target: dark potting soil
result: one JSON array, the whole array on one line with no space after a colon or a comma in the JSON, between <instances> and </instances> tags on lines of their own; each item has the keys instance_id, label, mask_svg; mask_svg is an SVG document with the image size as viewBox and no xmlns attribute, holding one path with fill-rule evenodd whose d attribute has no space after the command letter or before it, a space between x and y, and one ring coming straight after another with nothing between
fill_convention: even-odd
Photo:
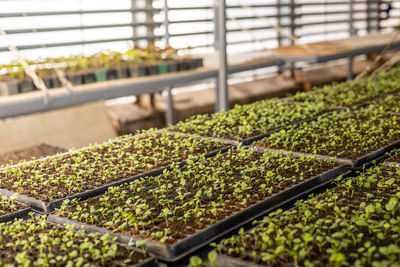
<instances>
[{"instance_id":1,"label":"dark potting soil","mask_svg":"<svg viewBox=\"0 0 400 267\"><path fill-rule=\"evenodd\" d=\"M190 155L194 156L213 151L226 146L221 143L202 140L197 140L183 137L177 138L165 135L162 139L160 134L154 134L149 137L140 137L136 143L137 137L120 142L93 147L63 155L59 155L46 161L33 161L15 168L0 171L0 188L9 190L44 201L51 201L69 196L141 174L167 166L173 163L178 163L184 160Z\"/></svg>"},{"instance_id":2,"label":"dark potting soil","mask_svg":"<svg viewBox=\"0 0 400 267\"><path fill-rule=\"evenodd\" d=\"M0 155L0 166L2 165L11 164L15 164L22 160L28 160L28 161L34 158L36 159L47 156L53 155L62 152L66 152L66 149L46 144L40 144L35 146L34 146L24 149L10 152L4 153Z\"/></svg>"},{"instance_id":3,"label":"dark potting soil","mask_svg":"<svg viewBox=\"0 0 400 267\"><path fill-rule=\"evenodd\" d=\"M346 265L353 266L357 264L364 266L384 266L385 262L389 265L399 261L399 256L394 251L399 251L398 240L399 235L398 218L399 212L397 202L390 212L388 204L393 197L398 198L400 185L399 172L389 167L382 167L382 169L371 170L368 180L362 177L347 185L343 184L334 189L303 203L298 203L296 208L260 222L260 225L244 235L232 238L219 247L219 253L224 254L247 261L270 266L304 266L305 262L313 266L334 266L335 260L345 260ZM299 241L301 245L297 249L307 248L296 261L293 252ZM280 243L276 240L286 240L280 253L274 253ZM276 225L276 229L270 231L270 225ZM304 241L308 234L312 235L311 239ZM333 259L333 254L340 257Z\"/></svg>"},{"instance_id":4,"label":"dark potting soil","mask_svg":"<svg viewBox=\"0 0 400 267\"><path fill-rule=\"evenodd\" d=\"M219 156L207 159L203 162L195 162L196 166L189 165L154 178L150 177L132 183L126 187L112 189L104 196L94 198L61 211L57 215L127 234L159 242L163 238L153 235L158 232L163 233L168 232L164 242L171 245L248 207L295 185L333 168L337 164L308 159L304 160L284 157L274 154L260 159L262 154L258 153L243 155L238 159L239 151L230 151ZM168 213L165 218L161 214L167 209L174 213ZM288 165L282 167L283 161ZM220 166L225 166L221 169L216 169Z\"/></svg>"},{"instance_id":5,"label":"dark potting soil","mask_svg":"<svg viewBox=\"0 0 400 267\"><path fill-rule=\"evenodd\" d=\"M112 239L104 239L101 235L85 234L83 231L77 232L61 227L48 224L42 219L34 219L33 222L9 224L0 224L1 233L0 236L0 261L1 265L12 264L20 264L26 266L33 265L56 266L76 266L88 264L96 266L132 266L148 258L146 255L133 251L126 245L115 244Z\"/></svg>"},{"instance_id":6,"label":"dark potting soil","mask_svg":"<svg viewBox=\"0 0 400 267\"><path fill-rule=\"evenodd\" d=\"M306 153L317 154L349 159L356 160L384 147L400 141L400 117L385 113L383 113L373 110L372 106L364 110L346 110L333 114L323 115L310 124L304 123L297 127L291 127L278 133L272 135L252 145L255 146L293 151Z\"/></svg>"}]
</instances>

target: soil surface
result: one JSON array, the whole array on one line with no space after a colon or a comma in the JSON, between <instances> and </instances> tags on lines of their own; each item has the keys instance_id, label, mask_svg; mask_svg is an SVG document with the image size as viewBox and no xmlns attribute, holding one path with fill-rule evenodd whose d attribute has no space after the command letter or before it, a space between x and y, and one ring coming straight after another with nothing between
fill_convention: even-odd
<instances>
[{"instance_id":1,"label":"soil surface","mask_svg":"<svg viewBox=\"0 0 400 267\"><path fill-rule=\"evenodd\" d=\"M49 202L89 190L141 174L145 173L180 162L191 156L197 156L223 148L225 144L197 139L182 137L178 138L167 135L153 134L154 135L131 138L122 141L94 147L90 147L63 155L62 154L48 160L37 162L32 162L0 172L0 187L24 195Z\"/></svg>"},{"instance_id":2,"label":"soil surface","mask_svg":"<svg viewBox=\"0 0 400 267\"><path fill-rule=\"evenodd\" d=\"M40 144L28 148L11 152L0 154L0 165L13 164L18 162L22 160L30 160L33 158L39 158L47 156L56 154L62 152L66 152L67 150L66 149L46 144Z\"/></svg>"},{"instance_id":3,"label":"soil surface","mask_svg":"<svg viewBox=\"0 0 400 267\"><path fill-rule=\"evenodd\" d=\"M398 153L397 155L393 156L386 161L390 162L393 162L400 163L400 156Z\"/></svg>"},{"instance_id":4,"label":"soil surface","mask_svg":"<svg viewBox=\"0 0 400 267\"><path fill-rule=\"evenodd\" d=\"M144 179L128 188L122 188L112 193L110 191L104 196L97 197L55 213L61 216L113 230L117 230L126 234L156 241L161 239L151 234L168 229L170 233L164 243L171 245L255 204L295 185L333 168L332 164L326 162L308 161L303 162L288 158L286 160L294 163L298 162L304 171L300 172L296 167L283 168L280 164L277 156L260 159L261 154L257 153L237 160L237 152L226 153L221 157L207 159L202 167L192 172L190 167L186 166L178 171L187 175L183 186L175 172L155 178L151 177ZM245 189L239 189L246 199L244 203L240 197L233 197L235 193L235 183L245 183L249 187ZM267 186L267 190L260 190L266 181L269 174L274 176L278 180ZM191 202L194 198L198 201L196 210L200 215L185 217L194 209ZM160 215L165 208L164 203L168 203L169 209L175 212L162 219ZM226 161L230 162L230 174L225 173L226 170L217 170L216 166L222 166ZM126 221L130 217L137 217L141 227L135 227ZM164 181L169 187L158 196L159 189L163 186L159 181ZM210 212L213 206L218 198L220 203L214 212ZM125 217L117 220L119 211L123 211ZM208 178L199 179L199 177L212 177L214 172L219 179ZM259 170L258 165L268 166L263 171ZM208 194L197 195L207 190ZM96 220L86 220L86 218L96 218ZM179 199L182 192L184 192L183 198ZM143 220L143 214L148 212ZM146 208L140 204L145 203ZM272 165L269 161L275 161Z\"/></svg>"},{"instance_id":5,"label":"soil surface","mask_svg":"<svg viewBox=\"0 0 400 267\"><path fill-rule=\"evenodd\" d=\"M36 222L28 222L28 224L4 226L8 231L4 230L1 234L0 247L0 261L1 265L13 264L24 262L24 266L38 266L40 262L50 259L50 263L44 266L82 266L89 263L89 266L133 266L150 257L133 251L127 245L116 244L116 248L112 248L114 240L105 240L102 236L86 235L81 232L74 232L61 227L48 224L44 221L39 220ZM101 250L103 255L97 257L96 252L100 253Z\"/></svg>"},{"instance_id":6,"label":"soil surface","mask_svg":"<svg viewBox=\"0 0 400 267\"><path fill-rule=\"evenodd\" d=\"M316 121L311 124L302 123L298 128L291 127L282 132L274 134L251 145L254 146L277 149L281 149L298 152L316 154L354 160L358 160L363 157L380 149L400 141L400 130L399 126L400 121L400 117L384 113L374 114L370 112L350 111L344 111L337 114L329 114L319 117ZM392 120L396 122L389 123ZM369 125L368 129L365 125Z\"/></svg>"},{"instance_id":7,"label":"soil surface","mask_svg":"<svg viewBox=\"0 0 400 267\"><path fill-rule=\"evenodd\" d=\"M247 261L270 266L293 266L293 255L288 253L292 248L298 246L288 242L284 244L286 251L277 257L269 260L262 257L263 253L273 251L278 246L276 240L274 245L268 245L268 239L272 240L280 238L284 240L301 240L310 233L319 238L329 239L314 229L320 228L326 230L326 235L336 242L327 242L321 243L314 238L308 243L309 249L298 262L298 266L304 266L304 262L309 262L310 266L332 266L332 249L336 244L340 244L340 248L336 248L335 252L345 254L347 266L355 266L357 261L362 262L369 257L370 261L380 262L391 261L391 263L398 262L398 258L392 254L386 254L386 246L397 249L398 243L395 237L399 229L389 223L395 224L398 213L397 208L389 213L387 205L398 192L399 180L398 171L390 168L383 168L382 170L367 175L375 175L376 179L372 178L360 186L363 180L359 179L349 187L344 184L332 190L318 196L311 202L300 204L294 209L286 212L277 217L265 222L247 234L233 240L225 246L221 247L221 253ZM374 246L376 250L365 251L364 245L369 243ZM269 225L276 225L277 230L269 232ZM311 215L307 217L303 212L308 209ZM366 211L368 207L374 207L370 214ZM368 264L360 264L364 266L375 266ZM384 266L384 264L376 264L376 266ZM321 208L324 204L326 208Z\"/></svg>"}]
</instances>

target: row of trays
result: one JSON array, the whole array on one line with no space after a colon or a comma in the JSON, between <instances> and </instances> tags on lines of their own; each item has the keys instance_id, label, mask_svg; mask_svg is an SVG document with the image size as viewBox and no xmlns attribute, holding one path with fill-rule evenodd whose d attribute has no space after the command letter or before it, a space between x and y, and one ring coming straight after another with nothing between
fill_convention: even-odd
<instances>
[{"instance_id":1,"label":"row of trays","mask_svg":"<svg viewBox=\"0 0 400 267\"><path fill-rule=\"evenodd\" d=\"M203 66L203 60L200 58L196 58L192 59L187 59L179 61L156 64L152 64L134 65L117 68L97 70L93 71L83 71L75 73L67 73L66 78L74 85L88 84L98 82L109 80L122 79L133 77L138 77L151 76L160 74L173 73L183 71L193 70ZM11 95L21 93L29 92L36 89L35 86L31 80L15 80L13 81L0 81L0 95ZM49 76L41 78L48 89L63 87L57 76Z\"/></svg>"},{"instance_id":2,"label":"row of trays","mask_svg":"<svg viewBox=\"0 0 400 267\"><path fill-rule=\"evenodd\" d=\"M347 160L334 159L340 165L305 181L297 184L249 207L202 230L172 245L166 245L159 242L147 240L145 246L147 251L158 258L168 262L174 262L186 256L218 239L223 237L230 233L275 210L308 195L313 192L329 186L333 180L342 175L347 176L352 175L353 171L363 164L388 156L387 152L391 151L392 149L400 147L400 143L396 143L373 152L355 161L351 162ZM48 221L52 223L61 224L75 224L78 228L93 232L107 233L118 238L119 242L132 245L136 244L141 238L120 233L118 234L106 229L72 220L51 214L58 208L66 198L70 200L79 198L80 202L103 194L111 187L123 185L144 177L161 175L166 170L170 170L171 167L165 167L156 170L81 193L62 199L48 203L25 196L20 195L22 201L30 205L32 209L39 213L49 214ZM30 210L29 208L21 211L1 217L0 220L7 221L17 218L26 218ZM227 147L218 150L207 154L206 157L212 157L220 153L225 153L232 149L236 149L237 145L233 141L227 140ZM251 141L245 140L246 144L259 140L273 133L254 137ZM14 192L2 190L3 194L10 196L14 195ZM269 149L250 147L252 149L263 152ZM308 156L300 153L296 154L286 153L298 157ZM187 163L183 161L178 164L182 168ZM323 156L319 159L326 159Z\"/></svg>"},{"instance_id":3,"label":"row of trays","mask_svg":"<svg viewBox=\"0 0 400 267\"><path fill-rule=\"evenodd\" d=\"M335 179L341 175L349 175L351 172L348 166L341 165L290 187L228 217L172 245L166 245L156 241L146 240L145 247L146 251L160 259L169 262L173 262L178 260L222 237L229 233L238 229L267 214L272 211L295 201L300 198L328 185ZM76 226L76 229L81 229L91 232L96 232L106 234L117 237L118 242L135 246L142 238L114 232L103 228L54 215L56 209L60 206L64 199L50 203L46 203L24 196L20 196L22 201L30 205L32 209L26 209L15 213L0 217L1 222L8 221L18 218L27 218L30 211L33 210L40 214L49 214L47 218L48 222L55 224L71 224ZM100 195L107 191L110 187L125 184L144 177L151 176L161 175L166 168L163 168L152 172L130 178L122 181L66 198L71 200L78 198L80 202ZM11 196L14 193L6 190L1 193ZM229 149L225 149L217 151L219 153L226 153ZM217 152L208 153L207 157L214 156ZM181 162L180 167L184 166L185 162ZM236 149L232 146L230 149Z\"/></svg>"},{"instance_id":4,"label":"row of trays","mask_svg":"<svg viewBox=\"0 0 400 267\"><path fill-rule=\"evenodd\" d=\"M128 187L128 184L146 177L157 177L177 168L181 169L191 164L186 159L174 165L160 168L125 179L63 198L48 202L19 194L19 201L31 207L0 217L1 222L11 221L17 218L24 219L29 217L29 213L33 211L37 214L45 214L49 223L56 224L72 224L81 229L92 232L106 233L116 237L121 244L128 244L134 247L142 240L146 241L144 245L146 251L157 258L167 262L175 262L184 257L190 255L213 242L228 235L242 227L248 226L254 221L279 208L285 207L299 199L305 198L310 194L330 187L335 179L340 176L348 177L355 174L355 172L373 165L390 157L400 145L400 141L387 144L383 147L355 159L342 159L324 155L287 151L267 148L257 147L257 142L286 129L282 128L260 135L255 136L238 141L217 138L196 136L195 138L221 142L225 144L218 149L205 154L204 158L200 156L193 161L199 162L222 155L245 149L251 150L257 153L279 153L283 157L300 158L311 157L315 160L336 162L334 166L303 181L292 184L270 196L247 207L239 209L235 213L172 244L167 244L137 236L120 233L104 228L70 219L55 214L65 200L77 200L81 203L104 195L110 188L121 187ZM308 120L296 123L290 127L300 127L300 125L317 123L319 116ZM1 194L11 197L17 193L9 190L0 189ZM349 109L353 112L364 108L363 106ZM42 161L51 160L51 157L42 159ZM167 132L172 136L179 133Z\"/></svg>"},{"instance_id":5,"label":"row of trays","mask_svg":"<svg viewBox=\"0 0 400 267\"><path fill-rule=\"evenodd\" d=\"M320 204L336 195L341 195L338 200L342 202L345 198L356 200L352 195L353 193L344 194L340 191L354 187L353 191L369 199L372 195L379 201L368 203L362 202L361 205L356 201L354 205L344 206L344 210L363 219L363 210L366 214L366 222L358 222L343 216L343 223L347 220L348 224L353 231L344 237L338 238L342 228L332 228L326 235L334 240L343 241L351 235L364 232L364 241L353 240L348 251L355 251L349 255L345 254L347 246L336 248L334 253L325 247L319 253L307 254L300 261L294 260L300 267L306 262L320 266L331 265L337 263L340 267L340 263L350 265L357 261L363 265L370 265L366 259L378 266L387 262L394 265L399 259L387 253L386 248L394 249L398 246L396 240L389 234L398 233L398 229L390 224L392 231L386 235L378 235L380 229L376 224L369 226L368 216L375 217L370 219L386 227L388 221L394 223L398 207L393 205L393 212L388 216L376 210L382 205L383 210L389 209L392 201L399 197L390 194L389 188L394 182L394 187L398 186L398 179L400 167L400 159L398 155L399 149L394 149L382 157L373 164L368 165L362 172L354 172L318 195L310 196L309 201L304 201L293 207L269 214L268 220L259 220L249 229L239 231L219 243L214 251L215 256L212 262L214 266L254 267L271 266L277 264L293 264L293 255L287 255L287 259L282 259L282 254L277 254L273 257L262 259L262 254L259 250L255 257L254 250L261 248L250 238L270 239L274 234L269 235L265 230L269 224L276 223L277 231L282 230L282 238L287 238L289 233L284 230L287 225L280 225L280 220L288 222L288 216L295 216L307 209ZM325 202L330 208L310 219L305 224L312 224L317 220L320 224L316 227L322 227L324 218L330 219L334 210L339 213L342 203L338 204L339 208L330 206ZM309 231L313 231L305 227L304 234L299 228L296 236L302 236ZM311 246L317 246L314 238L311 245L309 241L301 241ZM369 243L374 239L372 250L368 250ZM291 249L291 245L286 245L285 252ZM274 251L274 246L267 247L269 251ZM339 254L340 258L333 257ZM363 248L364 243L367 249ZM374 250L377 246L378 250Z\"/></svg>"},{"instance_id":6,"label":"row of trays","mask_svg":"<svg viewBox=\"0 0 400 267\"><path fill-rule=\"evenodd\" d=\"M191 236L182 240L171 246L161 244L161 243L147 240L145 244L145 250L151 255L155 256L136 266L163 266L163 264L158 262L156 258L160 259L167 262L174 262L187 255L191 254L201 248L206 246L212 242L226 236L242 227L249 227L254 220L260 219L267 214L275 210L302 198L306 197L310 194L330 187L331 184L338 176L349 177L355 176L355 172L350 170L349 166L342 165L309 179L266 199L211 226L202 230ZM138 242L143 239L125 234L117 233L103 228L54 215L50 213L47 217L48 224L61 226L67 224L76 226L73 229L95 233L108 234L113 237L117 237L118 244L125 244L135 248ZM217 261L220 266L258 266L258 265L224 255L219 255ZM18 218L26 219L31 216L32 209L26 209L13 214L1 217L1 221L9 221ZM385 157L389 160L385 164L389 166L393 166L390 159L390 155L386 153ZM37 211L35 217L40 215Z\"/></svg>"}]
</instances>

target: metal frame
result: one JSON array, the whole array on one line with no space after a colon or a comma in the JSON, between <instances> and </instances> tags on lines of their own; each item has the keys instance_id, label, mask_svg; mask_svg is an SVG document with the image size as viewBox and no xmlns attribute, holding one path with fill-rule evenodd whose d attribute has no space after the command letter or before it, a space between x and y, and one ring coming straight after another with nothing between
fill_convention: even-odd
<instances>
[{"instance_id":1,"label":"metal frame","mask_svg":"<svg viewBox=\"0 0 400 267\"><path fill-rule=\"evenodd\" d=\"M82 42L77 41L73 42L53 43L47 43L39 45L24 45L19 47L20 50L50 47L56 47L80 45L99 43L127 41L131 40L135 42L142 40L146 40L150 42L165 38L167 45L170 38L182 37L193 35L218 35L218 26L211 31L194 31L183 33L169 33L168 29L170 25L185 23L191 23L202 22L216 25L216 17L208 19L178 20L171 20L168 15L169 11L214 10L215 15L216 9L214 5L200 6L194 6L168 7L168 1L164 0L164 6L161 8L154 8L150 6L137 6L137 0L131 0L132 6L126 9L96 10L51 11L41 12L24 12L0 13L0 18L7 18L70 15L77 15L113 13L127 13L132 14L133 19L131 23L89 25L85 26L53 27L37 28L11 29L7 30L8 34L20 34L52 32L75 30L100 29L109 28L131 27L133 31L132 37L112 39L90 40ZM297 3L295 0L291 1L280 1L274 4L250 4L246 5L256 10L262 10L266 8L273 8L277 10L284 8L289 8L292 12L285 14L280 13L268 15L269 18L276 18L279 20L286 17L291 18L291 23L288 25L282 25L283 28L290 27L296 31L304 27L327 23L330 23L324 19L305 23L297 22L297 19L304 17L318 15L322 13L314 12L300 11L299 8L309 6L318 6L322 3L311 2ZM380 6L381 0L353 0L349 1L335 1L324 4L329 6L348 5L349 3L358 4L362 3L368 5L364 8L350 9L353 14L366 14L366 18L358 19L353 18L353 22L365 21L366 19L375 21L379 24L381 19L380 15L382 11ZM157 27L165 27L166 31L164 35L156 35L149 32L146 36L138 36L136 29L143 26L151 31ZM152 21L152 15L163 11L166 15L163 21ZM257 16L236 16L234 20L257 20ZM346 14L350 11L325 11L324 15ZM260 27L250 27L248 30L254 31L272 29L273 27L266 26ZM216 47L217 39L215 42L204 45L194 45L191 47ZM230 5L226 6L227 10L231 10L244 9L239 5ZM148 19L140 21L136 19L136 15L140 13L144 13ZM233 33L243 31L238 28L229 28L226 33ZM233 42L232 44L252 43L255 41L250 39L237 42ZM272 38L279 41L279 33L278 36L271 37L263 40L272 40ZM364 30L371 30L372 26L368 22ZM0 52L8 51L6 47L0 47ZM332 24L346 21L331 21ZM227 45L231 45L230 41Z\"/></svg>"},{"instance_id":2,"label":"metal frame","mask_svg":"<svg viewBox=\"0 0 400 267\"><path fill-rule=\"evenodd\" d=\"M216 99L217 105L217 111L227 111L229 108L228 82L228 75L227 71L228 67L227 58L226 22L226 9L225 0L218 0L218 19L217 24L218 28L219 58L219 67L217 84L218 98Z\"/></svg>"},{"instance_id":3,"label":"metal frame","mask_svg":"<svg viewBox=\"0 0 400 267\"><path fill-rule=\"evenodd\" d=\"M97 84L98 88L91 90L79 90L68 93L50 95L48 105L39 97L4 104L0 104L0 119L57 109L99 100L131 95L140 95L146 93L154 93L164 89L167 93L167 123L174 123L172 90L174 86L211 79L216 79L216 111L229 109L227 81L229 74L272 66L282 67L284 61L292 65L298 62L319 63L349 57L349 64L348 79L352 78L353 57L357 55L382 51L383 46L376 46L323 56L299 57L282 56L280 59L230 68L227 65L227 46L253 42L255 40L241 40L227 43L227 34L242 31L236 28L227 29L226 20L226 10L244 8L239 5L226 6L225 0L216 0L212 6L180 7L168 7L168 0L164 0L164 8L154 8L149 4L149 0L142 0L147 4L143 7L134 6L137 0L132 0L132 7L127 9L62 11L17 13L0 13L0 18L26 17L64 15L115 13L127 12L132 14L132 23L104 25L80 26L9 30L8 34L16 34L59 31L126 27L132 27L134 36L123 38L80 41L72 42L48 43L40 45L24 45L17 48L22 50L49 47L69 46L122 41L133 41L136 45L138 41L145 40L149 42L164 38L166 45L169 45L170 38L183 36L194 35L215 34L214 43L207 45L196 45L192 47L213 47L220 54L220 69L206 70L164 76L153 80L140 81L127 79L125 83L113 83ZM376 19L379 25L381 11L380 6L381 0L356 0L328 2L323 5L349 5L349 11L326 11L324 15L349 14L348 20L334 21L321 20L310 22L302 22L301 19L306 16L318 15L318 12L301 12L297 9L306 6L317 6L322 4L314 2L306 2L299 4L294 0L279 1L275 4L265 4L247 5L255 9L274 8L278 10L276 15L268 16L272 18L277 18L281 27L290 30L292 35L297 36L297 30L303 27L333 23L349 23L349 34L355 34L354 23L366 20L352 17L357 13L365 13L368 19ZM171 34L169 30L169 25L189 22L213 22L215 26L213 31L203 31ZM209 10L214 12L214 19L207 19L170 21L169 11L186 11L188 10ZM275 36L264 38L258 41L276 40L281 45L284 38L280 33ZM136 27L145 27L149 30L147 36L137 36ZM153 13L164 12L164 21L153 21ZM252 31L274 29L270 25L259 27L255 26L246 29ZM165 27L165 33L161 35L154 35L154 27ZM239 16L234 20L255 20L257 16ZM139 12L147 15L145 21L137 21L136 16ZM360 3L368 4L366 8L353 9L354 5ZM400 42L392 44L392 48L400 48ZM319 32L311 32L301 36L315 35ZM336 29L328 32L333 33L345 31ZM0 47L0 51L8 51L7 47ZM289 18L288 22L283 23L282 18ZM282 13L282 8L289 11ZM372 29L367 24L367 30Z\"/></svg>"},{"instance_id":4,"label":"metal frame","mask_svg":"<svg viewBox=\"0 0 400 267\"><path fill-rule=\"evenodd\" d=\"M341 59L348 58L348 76L347 74L348 79L353 79L353 63L354 57L361 55L365 55L374 53L378 53L385 49L388 44L381 44L383 45L378 45L349 50L332 54L319 56L280 56L280 58L286 62L292 63L297 62L305 62L313 64L326 62ZM400 49L400 40L392 43L390 47L387 48L389 50Z\"/></svg>"},{"instance_id":5,"label":"metal frame","mask_svg":"<svg viewBox=\"0 0 400 267\"><path fill-rule=\"evenodd\" d=\"M49 102L47 105L43 100L40 93L34 98L0 104L0 119L25 115L59 109L107 99L133 95L137 96L142 94L159 92L161 89L170 88L169 91L176 85L188 84L209 79L218 79L218 69L211 70L192 71L185 73L181 73L174 75L167 75L159 77L156 79L147 79L140 81L134 79L126 79L126 82L114 81L99 83L97 89L91 89L75 91L71 93L63 92L60 94L49 95ZM262 68L283 65L283 61L278 59L257 63L228 68L227 74L232 74ZM167 116L173 120L173 115L172 96L170 96L168 102Z\"/></svg>"}]
</instances>

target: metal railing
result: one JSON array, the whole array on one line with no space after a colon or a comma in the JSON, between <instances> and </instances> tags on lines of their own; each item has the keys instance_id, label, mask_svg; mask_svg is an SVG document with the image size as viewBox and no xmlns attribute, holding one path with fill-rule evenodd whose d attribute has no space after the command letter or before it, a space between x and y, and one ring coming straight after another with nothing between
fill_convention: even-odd
<instances>
[{"instance_id":1,"label":"metal railing","mask_svg":"<svg viewBox=\"0 0 400 267\"><path fill-rule=\"evenodd\" d=\"M228 1L226 11L229 16L227 16L227 37L229 49L237 45L252 44L259 48L273 48L283 44L291 44L288 40L275 31L271 25L266 24L253 26L259 21L259 16L264 16L281 27L286 31L294 34L298 39L322 41L328 39L333 39L341 34L338 38L349 35L349 24L353 24L359 34L364 34L385 28L387 24L381 23L387 20L398 23L400 5L394 2L393 17L386 18L385 10L386 6L385 1L379 0L333 1L325 1L279 0L272 4L252 4L260 1ZM210 40L206 43L191 45L195 48L208 48L217 47L218 40L210 36L215 34L215 22L213 18L214 6L192 6L170 8L169 12L179 11L183 13L195 10L200 10L208 12L206 18L183 20L169 21L170 31L175 29L175 33L169 33L170 43L176 46L184 47L189 43L184 40L188 36L195 36ZM180 23L191 23L195 25L203 24L202 30L178 31ZM351 16L349 6L351 2L353 7ZM265 47L260 47L260 41L265 43ZM251 14L242 16L240 13ZM253 40L254 34L258 40ZM310 20L313 16L317 19ZM253 36L247 33L252 32ZM236 3L244 3L242 5Z\"/></svg>"},{"instance_id":2,"label":"metal railing","mask_svg":"<svg viewBox=\"0 0 400 267\"><path fill-rule=\"evenodd\" d=\"M229 51L239 44L247 49L273 48L282 45L292 44L296 41L305 42L311 37L315 40L332 39L358 33L363 34L384 29L398 23L400 5L396 4L389 20L385 12L386 5L383 0L316 1L304 0L275 0L274 3L262 4L257 0L216 0L205 3L201 6L189 5L199 1L193 0L186 0L184 7L181 0L115 0L114 3L123 2L127 3L123 8L105 9L73 9L66 11L0 12L0 27L3 19L19 18L24 19L64 16L78 16L81 22L70 25L57 25L36 27L29 23L22 23L26 27L14 28L4 28L10 36L29 34L65 33L74 32L73 36L79 38L66 41L56 39L53 43L44 40L34 43L14 44L21 50L30 50L40 48L83 46L104 43L108 47L110 42L127 42L132 46L145 46L152 43L176 47L189 45L196 49L218 50L218 47L223 47L220 60L222 68L140 82L131 82L127 84L101 87L95 90L70 92L65 94L49 96L47 104L39 98L35 98L13 103L0 104L0 118L4 118L66 107L104 99L155 92L164 89L168 92L168 107L167 118L170 123L173 119L173 104L171 91L174 86L194 82L201 82L207 79L216 79L216 110L227 109L228 103L227 78L229 74L274 66L282 66L283 62L279 59L266 62L249 64L240 67L228 68L225 47ZM111 22L107 24L103 22L92 24L81 21L84 15L106 16L108 14L116 14L121 18L125 17L125 21ZM117 31L125 28L121 37L104 36L107 30ZM349 74L352 68L352 57L362 53L355 52L347 56L332 57L332 59L349 57ZM86 37L91 30L100 30L94 38ZM0 44L0 53L7 53L6 45ZM226 5L226 8L221 9L217 7ZM29 30L25 25L31 25ZM216 18L227 18L222 20Z\"/></svg>"},{"instance_id":3,"label":"metal railing","mask_svg":"<svg viewBox=\"0 0 400 267\"><path fill-rule=\"evenodd\" d=\"M83 46L93 44L123 42L131 46L144 46L157 41L179 48L186 47L216 49L218 45L215 16L216 10L214 2L210 1L206 4L199 6L197 1L188 1L164 0L115 0L125 4L123 8L105 9L87 9L77 8L65 11L53 10L46 11L12 12L0 12L0 26L16 40L16 44L20 50L27 50L68 46ZM294 0L276 0L268 4L262 4L256 0L226 0L228 52L239 45L245 50L252 50L256 48L272 48L290 42L266 23L260 22L259 16L264 16L298 38L302 41L330 39L340 35L344 36L349 33L350 13L352 11L351 22L357 31L361 34L379 30L392 25L389 21L398 21L400 5L394 3L393 17L387 18L385 13L386 5L384 0L324 1ZM70 25L38 27L34 26L36 18L44 18L57 23L60 17L71 16ZM124 22L104 23L100 17L109 15L128 17ZM91 35L91 31L121 31L120 37L102 36L101 32ZM82 23L81 19L88 15L97 16L98 23ZM18 43L19 37L32 34L38 37L32 44L25 39ZM6 19L16 19L17 17L25 27L16 28ZM59 41L50 34L58 34L62 32L70 39ZM0 43L0 52L8 52L7 46ZM191 41L194 36L200 41L194 45ZM182 14L192 14L188 19ZM353 8L348 8L351 1ZM110 47L106 44L103 47Z\"/></svg>"}]
</instances>

